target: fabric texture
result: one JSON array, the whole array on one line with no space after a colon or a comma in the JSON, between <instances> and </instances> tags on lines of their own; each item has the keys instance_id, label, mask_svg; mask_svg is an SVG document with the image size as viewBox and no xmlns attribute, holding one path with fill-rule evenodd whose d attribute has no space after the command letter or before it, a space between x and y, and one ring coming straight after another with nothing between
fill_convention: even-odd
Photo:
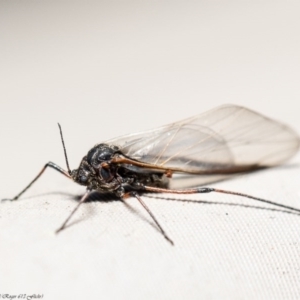
<instances>
[{"instance_id":1,"label":"fabric texture","mask_svg":"<svg viewBox=\"0 0 300 300\"><path fill-rule=\"evenodd\" d=\"M300 61L299 2L253 1L249 3L237 1L198 2L192 1L172 2L105 2L20 2L2 1L0 12L1 67L0 74L1 198L13 197L32 180L49 160L65 169L65 162L57 122L61 123L71 168L77 168L83 156L96 144L130 132L139 132L183 119L226 103L244 106L287 124L300 133L299 104ZM215 193L183 196L165 195L141 195L174 244L166 241L151 218L136 199L130 198L123 202L113 197L94 196L78 210L64 231L54 234L77 204L85 189L50 168L18 201L0 203L0 299L24 294L48 299L300 299L300 214L282 208L235 196ZM300 208L300 156L298 155L284 165L234 177L209 186L245 193Z\"/></svg>"}]
</instances>

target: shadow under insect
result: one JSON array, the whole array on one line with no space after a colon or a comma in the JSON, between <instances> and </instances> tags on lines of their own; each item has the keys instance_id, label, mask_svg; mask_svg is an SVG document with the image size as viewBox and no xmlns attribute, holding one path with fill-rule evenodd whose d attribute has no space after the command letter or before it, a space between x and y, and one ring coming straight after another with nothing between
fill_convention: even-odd
<instances>
[{"instance_id":1,"label":"shadow under insect","mask_svg":"<svg viewBox=\"0 0 300 300\"><path fill-rule=\"evenodd\" d=\"M218 201L199 199L179 198L163 196L158 196L157 193L147 193L140 195L143 197L155 200L164 200L168 201L189 203L193 204L206 205L213 205L229 207L239 207L249 209L254 209L288 214L300 216L300 212L283 209L268 207L266 207L249 204L238 203L237 201L233 202L224 201ZM94 202L98 202L102 204L114 202L122 202L129 211L137 216L142 220L149 224L158 231L159 230L151 220L152 219L147 218L138 210L130 206L128 202L117 198L113 193L102 193L95 191L89 194L86 201L83 205ZM70 196L74 201L79 202L83 195L76 195L64 193L47 193L50 194L55 194L66 195ZM67 225L66 228L86 220L88 218L81 218L80 220L76 220Z\"/></svg>"}]
</instances>

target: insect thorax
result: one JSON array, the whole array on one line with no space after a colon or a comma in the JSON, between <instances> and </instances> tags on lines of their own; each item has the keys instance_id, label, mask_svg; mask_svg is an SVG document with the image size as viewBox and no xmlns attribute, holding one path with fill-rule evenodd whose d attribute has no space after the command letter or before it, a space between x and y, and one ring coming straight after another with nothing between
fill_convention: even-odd
<instances>
[{"instance_id":1,"label":"insect thorax","mask_svg":"<svg viewBox=\"0 0 300 300\"><path fill-rule=\"evenodd\" d=\"M87 187L92 190L97 190L103 192L113 192L119 194L122 189L122 191L135 190L142 190L144 185L160 187L167 187L168 183L167 177L161 172L134 166L130 164L120 164L112 163L112 159L117 156L120 157L124 156L120 149L116 146L104 144L101 144L94 146L82 160L78 169L72 171L72 179L76 182Z\"/></svg>"}]
</instances>

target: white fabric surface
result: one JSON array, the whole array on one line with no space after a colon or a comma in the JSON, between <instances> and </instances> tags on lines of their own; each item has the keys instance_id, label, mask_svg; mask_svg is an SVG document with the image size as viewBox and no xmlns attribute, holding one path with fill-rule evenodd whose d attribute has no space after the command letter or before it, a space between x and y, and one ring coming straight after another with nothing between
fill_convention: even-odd
<instances>
[{"instance_id":1,"label":"white fabric surface","mask_svg":"<svg viewBox=\"0 0 300 300\"><path fill-rule=\"evenodd\" d=\"M47 161L51 160L65 168L65 164L56 121L62 124L71 167L76 169L80 160L93 145L122 134L152 128L196 114L225 103L243 105L286 123L300 132L299 106L300 58L299 2L274 1L185 2L71 2L21 2L1 1L0 18L1 62L0 78L1 198L13 197L33 178ZM0 203L0 295L39 294L48 299L300 299L300 216L272 206L233 196L213 194L180 197L183 201L143 198L174 242L173 247L163 238L147 214L135 199L128 199L128 207L119 201L95 201L84 204L73 218L69 227L58 235L54 234L76 204L84 189L50 169L19 201ZM247 193L300 208L300 155L284 166L245 175L213 185L222 188Z\"/></svg>"}]
</instances>

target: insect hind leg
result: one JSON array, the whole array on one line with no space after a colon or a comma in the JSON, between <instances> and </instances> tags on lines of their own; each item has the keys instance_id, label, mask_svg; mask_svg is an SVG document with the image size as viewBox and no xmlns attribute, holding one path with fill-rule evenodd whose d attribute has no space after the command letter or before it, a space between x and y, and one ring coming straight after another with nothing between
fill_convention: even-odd
<instances>
[{"instance_id":1,"label":"insect hind leg","mask_svg":"<svg viewBox=\"0 0 300 300\"><path fill-rule=\"evenodd\" d=\"M216 193L227 194L235 196L238 196L246 198L265 203L269 204L286 209L300 213L300 209L290 206L279 203L269 200L258 197L243 193L232 191L214 188L202 187L188 189L176 190L159 188L147 186L144 186L144 191L160 193L181 194L188 194L207 193L214 192Z\"/></svg>"}]
</instances>

